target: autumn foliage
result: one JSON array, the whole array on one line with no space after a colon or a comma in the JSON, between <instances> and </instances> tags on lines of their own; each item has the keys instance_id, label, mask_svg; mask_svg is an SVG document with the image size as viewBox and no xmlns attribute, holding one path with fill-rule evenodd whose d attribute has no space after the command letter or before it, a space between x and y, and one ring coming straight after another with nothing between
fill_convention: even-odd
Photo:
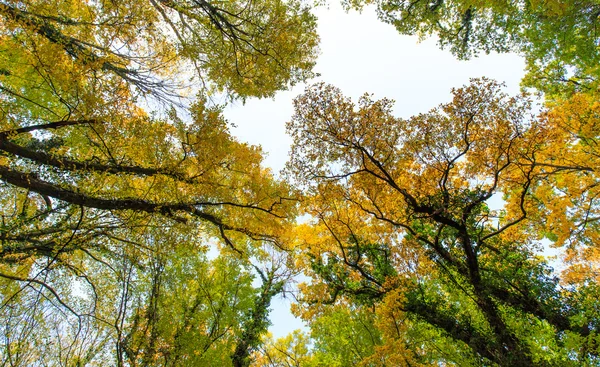
<instances>
[{"instance_id":1,"label":"autumn foliage","mask_svg":"<svg viewBox=\"0 0 600 367\"><path fill-rule=\"evenodd\" d=\"M526 58L528 73L523 82L530 90L511 97L499 82L483 77L452 90L452 99L427 112L403 119L393 115L394 101L365 94L356 103L331 84L311 84L295 100L295 111L286 126L293 142L286 170L280 178L262 165L262 150L233 138L215 95L226 101L272 96L278 91L311 79L318 51L315 17L305 2L261 0L233 1L178 0L122 1L7 1L0 1L0 357L2 366L591 366L600 365L600 241L599 167L600 103L598 97L598 5L596 1L374 1L381 19L405 34L438 35L439 43L461 58L475 57L478 52L518 52ZM309 328L276 340L267 333L271 300L279 295L293 298L292 310ZM348 8L360 8L371 1L345 1ZM549 248L560 254L554 260L547 255Z\"/></svg>"}]
</instances>

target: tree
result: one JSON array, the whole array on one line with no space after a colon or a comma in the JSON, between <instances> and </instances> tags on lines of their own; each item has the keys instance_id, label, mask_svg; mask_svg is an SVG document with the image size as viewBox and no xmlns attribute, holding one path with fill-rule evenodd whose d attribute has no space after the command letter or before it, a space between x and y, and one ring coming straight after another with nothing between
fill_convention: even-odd
<instances>
[{"instance_id":1,"label":"tree","mask_svg":"<svg viewBox=\"0 0 600 367\"><path fill-rule=\"evenodd\" d=\"M515 365L575 365L597 363L598 350L593 341L597 334L598 319L588 309L595 286L585 282L563 287L538 252L543 233L533 231L529 221L543 218L535 192L549 176L566 181L569 170L548 171L546 153L556 140L545 141L554 131L545 119L532 116L527 96L508 97L494 81L480 79L463 88L453 90L454 100L427 113L404 120L391 116L391 100L373 101L367 94L360 99L358 108L337 89L322 84L311 87L295 101L296 112L288 127L294 139L289 169L306 191L305 210L315 218L313 233L302 238L308 268L315 282L305 289L305 300L318 303L369 303L378 305L377 313L387 329L396 325L383 344L400 343L400 350L410 350L415 360L394 362L401 365L448 363ZM504 210L490 210L489 201L498 194L506 195ZM304 317L311 319L323 306L312 306L305 305ZM588 299L585 307L578 299Z\"/></svg>"},{"instance_id":2,"label":"tree","mask_svg":"<svg viewBox=\"0 0 600 367\"><path fill-rule=\"evenodd\" d=\"M271 268L267 273L256 267L255 269L261 278L262 282L252 305L241 320L242 333L238 338L234 351L231 355L231 359L234 367L248 367L252 360L252 353L261 345L261 336L265 334L269 325L268 315L270 310L269 307L272 299L283 291L287 279L276 272L281 269Z\"/></svg>"},{"instance_id":3,"label":"tree","mask_svg":"<svg viewBox=\"0 0 600 367\"><path fill-rule=\"evenodd\" d=\"M6 342L2 349L3 363L10 365L104 365L108 363L120 366L224 366L233 365L230 355L247 333L243 320L250 310L266 306L256 301L263 299L263 288L252 287L253 273L245 261L225 253L212 260L208 259L197 236L183 236L176 230L163 226L145 230L140 245L148 247L146 252L137 251L135 260L127 258L125 250L121 259L105 257L102 264L84 259L86 282L81 281L76 290L69 287L64 281L74 278L57 273L56 269L47 272L42 280L53 285L62 280L55 288L65 306L56 305L57 300L42 289L26 288L18 294L19 299L5 307L11 312L2 316L9 321L3 329ZM267 323L253 328L255 335L264 334ZM268 304L262 315L264 323L268 315ZM12 288L8 295L15 294L16 283ZM132 256L135 250L129 248L127 252Z\"/></svg>"},{"instance_id":4,"label":"tree","mask_svg":"<svg viewBox=\"0 0 600 367\"><path fill-rule=\"evenodd\" d=\"M251 261L263 261L261 246L284 246L281 236L291 223L296 203L292 190L261 166L262 154L259 148L238 142L229 134L228 124L221 115L222 107L210 102L211 95L223 92L231 98L265 97L311 76L318 42L315 19L301 2L263 1L228 2L160 1L1 2L0 7L0 194L0 277L3 283L0 312L3 322L2 363L12 365L102 365L115 362L119 365L173 364L165 355L200 360L193 345L179 345L180 340L205 337L200 329L215 326L215 334L195 346L216 353L232 346L243 329L232 327L256 300L248 268ZM229 314L221 318L194 310L212 303L193 304L203 292L197 285L211 281L210 276L195 283L189 270L234 274L223 286L222 303ZM221 250L226 260L209 262L203 256L211 246ZM188 288L195 292L173 301L161 289L177 294ZM172 312L190 313L190 320L178 320L164 304L172 302ZM185 330L186 322L194 322L194 330ZM191 103L189 88L197 97ZM166 327L168 319L179 321Z\"/></svg>"},{"instance_id":5,"label":"tree","mask_svg":"<svg viewBox=\"0 0 600 367\"><path fill-rule=\"evenodd\" d=\"M523 84L553 94L575 91L596 91L598 87L597 65L600 57L597 46L599 35L597 31L600 12L600 5L596 0L570 1L505 0L501 1L463 0L437 0L433 1L411 0L388 1L388 0L375 1L380 19L395 26L399 33L423 38L433 35L437 36L439 45L443 48L449 48L453 54L462 59L470 58L481 52L519 52L526 57L528 73ZM368 1L344 1L347 7L361 8Z\"/></svg>"},{"instance_id":6,"label":"tree","mask_svg":"<svg viewBox=\"0 0 600 367\"><path fill-rule=\"evenodd\" d=\"M288 195L283 185L273 182L260 166L261 154L256 148L237 143L229 135L219 107L208 107L204 96L190 108L191 118L182 120L172 108L166 114L151 116L137 104L140 93L167 97L174 91L159 77L173 75L186 62L195 63L198 77L218 89L226 89L242 97L271 95L276 90L310 75L316 43L313 18L300 4L275 2L217 5L206 2L82 2L56 4L32 1L21 5L12 2L0 4L3 71L0 76L0 86L3 96L0 101L2 131L0 135L4 207L5 216L3 238L14 243L30 239L47 244L3 249L3 258L8 262L24 263L29 254L51 256L58 247L63 252L76 247L76 238L84 229L92 239L105 234L108 221L129 221L114 211L131 210L151 217L157 213L183 222L190 216L214 225L219 235L236 228L257 239L261 235L234 213L244 208L274 215L265 224L284 214ZM215 211L230 210L239 223L226 223ZM256 196L243 198L243 193L255 190ZM240 69L252 68L252 76ZM165 32L163 27L172 27L172 32Z\"/></svg>"},{"instance_id":7,"label":"tree","mask_svg":"<svg viewBox=\"0 0 600 367\"><path fill-rule=\"evenodd\" d=\"M123 330L125 334L119 341L118 347L122 354L123 362L130 366L178 366L183 364L191 366L221 366L232 365L229 356L229 351L236 346L236 337L243 332L239 321L243 316L247 309L252 307L256 291L251 285L252 276L240 261L223 256L210 261L197 254L193 255L180 252L173 256L169 256L164 263L159 263L150 274L152 281L139 283L143 285L151 285L145 290L147 295L137 300L132 299L132 303L138 303L134 307L131 325Z\"/></svg>"},{"instance_id":8,"label":"tree","mask_svg":"<svg viewBox=\"0 0 600 367\"><path fill-rule=\"evenodd\" d=\"M74 135L64 135L71 148L67 149L55 133L56 149L48 149L48 140L38 139L31 133L17 133L12 140L6 139L1 143L16 153L2 165L4 211L1 277L21 284L19 288L7 287L2 303L3 311L25 301L17 296L25 289L32 291L22 295L33 299L48 298L63 313L70 314L72 327L79 331L81 318L111 320L109 325L135 325L131 308L123 306L117 320L112 320L115 310L109 307L102 316L100 304L113 305L126 302L112 299L111 294L127 293L129 276L143 283L145 267L152 266L152 259L166 252L174 252L164 262L182 261L171 256L185 256L180 250L185 243L197 242L184 248L190 255L206 251L211 238L218 238L229 254L245 261L253 257L261 258L257 246L267 243L282 247L279 237L289 222L295 203L286 184L276 181L260 166L261 154L257 148L238 143L230 137L219 111L199 104L194 107L194 125L187 126L174 115L168 121L155 121L145 118L120 121L120 125L103 124L74 126ZM91 293L80 308L72 304L82 302L70 285L72 279L80 278ZM129 332L120 326L116 336L113 331L106 337L112 344ZM233 276L226 285L236 287L238 277ZM150 277L145 280L151 283L158 281ZM113 134L116 129L128 134ZM80 144L73 138L79 134ZM75 340L79 334L73 330Z\"/></svg>"}]
</instances>

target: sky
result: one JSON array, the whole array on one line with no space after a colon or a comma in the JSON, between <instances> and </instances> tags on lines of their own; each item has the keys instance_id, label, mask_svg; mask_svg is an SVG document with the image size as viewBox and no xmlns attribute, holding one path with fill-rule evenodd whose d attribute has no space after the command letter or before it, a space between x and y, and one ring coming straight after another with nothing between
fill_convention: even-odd
<instances>
[{"instance_id":1,"label":"sky","mask_svg":"<svg viewBox=\"0 0 600 367\"><path fill-rule=\"evenodd\" d=\"M318 18L318 30L321 40L320 46L321 52L314 71L321 75L305 84L295 86L292 90L280 92L272 99L248 99L245 104L237 102L226 108L224 115L235 127L231 131L241 141L261 146L267 155L264 164L277 173L283 168L288 158L291 139L285 132L285 123L290 120L293 113L293 99L304 91L306 86L314 83L325 82L340 88L344 94L355 101L365 93L372 93L375 99L388 98L396 100L394 112L398 117L406 118L426 111L450 100L452 88L466 85L470 79L485 76L506 83L508 93L515 94L519 92L519 83L524 74L524 59L514 54L497 54L483 55L470 61L458 61L448 50L440 50L434 38L420 42L416 36L403 36L397 33L394 27L378 20L374 8L367 7L360 13L356 11L346 12L333 0L329 7L322 7L314 10ZM281 337L298 328L303 328L302 321L294 318L289 311L290 303L287 299L277 298L272 304L270 332L276 337Z\"/></svg>"}]
</instances>

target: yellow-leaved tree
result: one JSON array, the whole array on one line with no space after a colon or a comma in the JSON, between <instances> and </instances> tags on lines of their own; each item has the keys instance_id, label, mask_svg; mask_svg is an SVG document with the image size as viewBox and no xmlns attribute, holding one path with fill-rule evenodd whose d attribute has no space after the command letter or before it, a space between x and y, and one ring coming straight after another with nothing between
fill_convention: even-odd
<instances>
[{"instance_id":1,"label":"yellow-leaved tree","mask_svg":"<svg viewBox=\"0 0 600 367\"><path fill-rule=\"evenodd\" d=\"M351 360L341 365L493 365L508 366L593 365L598 359L598 316L596 311L598 287L587 275L563 285L542 254L543 237L556 236L563 242L572 239L571 251L595 249L593 229L596 207L594 158L592 126L594 118L584 117L577 126L576 112L589 111L596 105L583 103L583 111L575 108L582 95L537 116L532 113L531 101L524 95L509 97L498 83L484 78L453 91L453 100L428 112L404 120L392 116L392 100L375 100L365 94L356 105L332 85L314 85L296 100L296 111L288 127L294 141L288 169L306 195L302 208L314 218L298 239L299 263L313 280L301 287L303 303L298 304L297 313L312 324L313 337L332 346L348 338L354 344L332 351ZM352 331L334 334L317 327L333 313L339 317L349 309L354 317L366 312L372 320L364 319L360 325L343 324ZM365 348L359 336L369 330L370 339ZM359 354L351 357L349 349Z\"/></svg>"},{"instance_id":2,"label":"yellow-leaved tree","mask_svg":"<svg viewBox=\"0 0 600 367\"><path fill-rule=\"evenodd\" d=\"M301 1L231 1L179 0L121 1L6 1L0 2L0 268L1 364L15 366L48 365L180 365L188 360L187 365L246 365L266 326L270 299L281 291L287 274L264 246L284 247L281 237L293 218L296 204L292 190L261 165L261 149L238 141L230 135L220 107L209 101L218 92L232 98L265 97L311 77L318 46L315 18Z\"/></svg>"}]
</instances>

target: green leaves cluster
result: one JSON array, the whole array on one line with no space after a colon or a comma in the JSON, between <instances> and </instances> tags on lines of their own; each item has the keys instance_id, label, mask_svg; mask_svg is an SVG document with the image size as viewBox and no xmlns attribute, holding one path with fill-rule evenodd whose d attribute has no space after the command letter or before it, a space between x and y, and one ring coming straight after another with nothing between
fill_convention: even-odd
<instances>
[{"instance_id":1,"label":"green leaves cluster","mask_svg":"<svg viewBox=\"0 0 600 367\"><path fill-rule=\"evenodd\" d=\"M422 38L437 36L440 47L448 49L459 58L465 59L477 56L480 52L517 52L525 57L527 64L527 74L522 84L527 87L533 87L550 95L567 94L577 91L597 91L598 69L598 42L600 36L597 31L600 11L600 3L594 0L574 1L504 0L500 1L470 0L436 0L432 1L414 0L374 0L380 19L395 26L400 34L416 35ZM347 1L347 7L359 8L372 1Z\"/></svg>"}]
</instances>

